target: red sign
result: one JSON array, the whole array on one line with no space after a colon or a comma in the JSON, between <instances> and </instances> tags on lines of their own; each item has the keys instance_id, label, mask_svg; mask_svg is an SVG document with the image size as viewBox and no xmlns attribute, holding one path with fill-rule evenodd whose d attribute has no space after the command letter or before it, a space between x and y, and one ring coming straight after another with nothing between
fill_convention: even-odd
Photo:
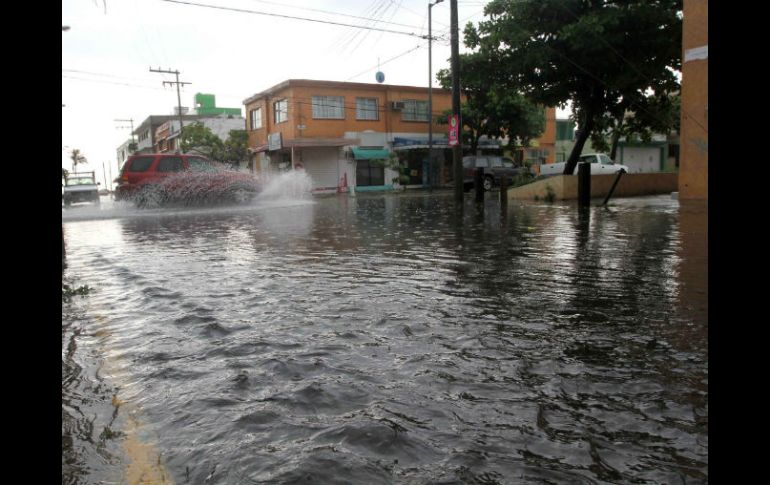
<instances>
[{"instance_id":1,"label":"red sign","mask_svg":"<svg viewBox=\"0 0 770 485\"><path fill-rule=\"evenodd\" d=\"M448 118L449 125L448 140L448 146L455 146L459 144L459 115L450 115Z\"/></svg>"}]
</instances>

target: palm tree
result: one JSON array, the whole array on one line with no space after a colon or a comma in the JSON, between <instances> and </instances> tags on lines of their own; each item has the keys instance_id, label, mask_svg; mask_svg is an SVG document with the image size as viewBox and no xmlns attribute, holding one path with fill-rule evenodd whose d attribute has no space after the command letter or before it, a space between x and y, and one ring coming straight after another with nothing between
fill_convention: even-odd
<instances>
[{"instance_id":1,"label":"palm tree","mask_svg":"<svg viewBox=\"0 0 770 485\"><path fill-rule=\"evenodd\" d=\"M73 149L71 152L70 157L72 161L72 171L74 172L76 171L76 167L78 163L84 163L85 161L85 157L81 154L79 149Z\"/></svg>"}]
</instances>

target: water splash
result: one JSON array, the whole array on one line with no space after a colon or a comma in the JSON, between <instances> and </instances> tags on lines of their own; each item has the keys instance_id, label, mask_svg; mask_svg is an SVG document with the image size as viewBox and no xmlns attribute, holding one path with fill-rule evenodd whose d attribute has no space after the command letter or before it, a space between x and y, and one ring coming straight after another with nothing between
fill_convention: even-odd
<instances>
[{"instance_id":1,"label":"water splash","mask_svg":"<svg viewBox=\"0 0 770 485\"><path fill-rule=\"evenodd\" d=\"M303 170L298 170L279 173L270 173L263 176L263 188L259 195L255 199L256 202L267 201L279 201L283 202L300 201L306 201L311 200L312 178Z\"/></svg>"}]
</instances>

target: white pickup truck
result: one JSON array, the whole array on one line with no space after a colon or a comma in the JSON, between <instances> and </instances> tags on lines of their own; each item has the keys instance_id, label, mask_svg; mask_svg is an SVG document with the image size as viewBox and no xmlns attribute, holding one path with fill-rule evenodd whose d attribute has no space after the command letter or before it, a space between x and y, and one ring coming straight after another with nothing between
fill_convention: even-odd
<instances>
[{"instance_id":1,"label":"white pickup truck","mask_svg":"<svg viewBox=\"0 0 770 485\"><path fill-rule=\"evenodd\" d=\"M62 196L65 207L69 207L72 203L85 202L91 202L99 206L100 200L98 189L99 184L95 179L95 172L83 172L79 173L71 173L66 176L62 191Z\"/></svg>"},{"instance_id":2,"label":"white pickup truck","mask_svg":"<svg viewBox=\"0 0 770 485\"><path fill-rule=\"evenodd\" d=\"M591 154L581 155L578 163L587 162L591 163L591 175L604 174L613 174L619 172L622 168L628 174L629 168L623 165L614 163L606 154L598 153L600 154ZM540 175L562 175L567 162L560 162L551 164L542 164L540 167ZM577 165L572 175L577 175L578 171Z\"/></svg>"}]
</instances>

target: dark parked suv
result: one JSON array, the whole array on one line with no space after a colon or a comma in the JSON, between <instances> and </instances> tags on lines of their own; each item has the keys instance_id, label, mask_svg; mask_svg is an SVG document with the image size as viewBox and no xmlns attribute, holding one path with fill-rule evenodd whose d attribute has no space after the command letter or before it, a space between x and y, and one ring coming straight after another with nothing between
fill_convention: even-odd
<instances>
[{"instance_id":1,"label":"dark parked suv","mask_svg":"<svg viewBox=\"0 0 770 485\"><path fill-rule=\"evenodd\" d=\"M185 154L142 154L129 157L122 168L115 194L115 200L131 200L139 207L154 207L167 204L196 205L221 202L245 202L252 199L260 190L259 182L250 174L228 169L199 155Z\"/></svg>"},{"instance_id":2,"label":"dark parked suv","mask_svg":"<svg viewBox=\"0 0 770 485\"><path fill-rule=\"evenodd\" d=\"M484 168L484 173L483 186L486 191L490 190L494 186L500 186L500 176L505 174L509 182L518 175L529 170L520 164L516 164L512 159L506 157L487 155L482 155L478 156L463 156L464 188L468 190L473 187L477 168Z\"/></svg>"}]
</instances>

